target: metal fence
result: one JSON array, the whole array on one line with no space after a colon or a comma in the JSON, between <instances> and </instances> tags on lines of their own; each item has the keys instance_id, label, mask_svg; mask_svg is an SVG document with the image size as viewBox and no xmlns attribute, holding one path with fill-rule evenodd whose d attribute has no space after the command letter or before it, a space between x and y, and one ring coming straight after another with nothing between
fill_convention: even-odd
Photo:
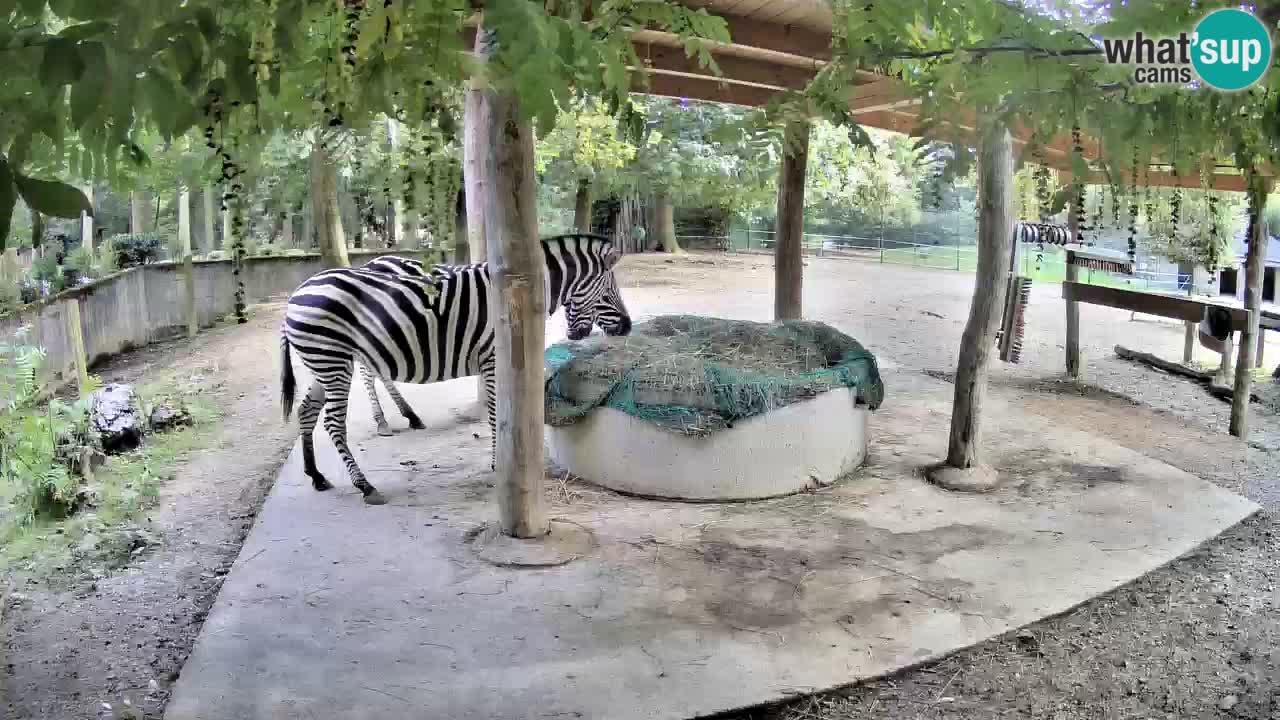
<instances>
[{"instance_id":1,"label":"metal fence","mask_svg":"<svg viewBox=\"0 0 1280 720\"><path fill-rule=\"evenodd\" d=\"M977 245L940 245L919 243L875 237L804 233L802 244L804 253L812 256L872 260L887 264L895 264L944 270L972 272L977 268ZM1142 269L1154 259L1139 256L1138 261L1139 268L1132 276L1086 269L1080 271L1081 282L1142 290L1166 292L1186 291L1189 277L1177 272L1164 272ZM762 253L773 251L775 230L740 230L724 236L678 235L680 241L691 240L703 246L716 247L732 252ZM1066 279L1065 253L1059 248L1048 247L1041 251L1033 246L1022 253L1022 274L1040 282L1059 283Z\"/></svg>"}]
</instances>

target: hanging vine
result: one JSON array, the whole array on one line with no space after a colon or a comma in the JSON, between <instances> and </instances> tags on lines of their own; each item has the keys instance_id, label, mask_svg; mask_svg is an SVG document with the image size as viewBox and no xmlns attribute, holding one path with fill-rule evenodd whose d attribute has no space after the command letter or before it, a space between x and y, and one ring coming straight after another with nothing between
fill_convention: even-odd
<instances>
[{"instance_id":1,"label":"hanging vine","mask_svg":"<svg viewBox=\"0 0 1280 720\"><path fill-rule=\"evenodd\" d=\"M1073 172L1072 185L1072 193L1076 223L1076 234L1071 240L1079 245L1084 245L1084 235L1087 223L1087 218L1085 210L1084 185L1079 173ZM1080 126L1077 124L1072 126L1072 147L1073 159L1072 166L1077 169L1085 166Z\"/></svg>"},{"instance_id":2,"label":"hanging vine","mask_svg":"<svg viewBox=\"0 0 1280 720\"><path fill-rule=\"evenodd\" d=\"M1139 199L1137 186L1138 166L1139 157L1136 143L1133 147L1133 161L1131 167L1129 217L1128 256L1130 261L1136 269L1137 244L1136 240L1137 234L1137 222L1139 210Z\"/></svg>"},{"instance_id":3,"label":"hanging vine","mask_svg":"<svg viewBox=\"0 0 1280 720\"><path fill-rule=\"evenodd\" d=\"M205 119L204 134L207 146L218 156L220 163L220 176L223 189L220 208L224 212L230 211L229 219L232 245L233 275L236 286L234 306L237 322L243 324L247 321L244 283L242 273L245 254L243 208L244 187L242 178L244 171L232 154L236 146L234 130L229 143L227 116L229 111L219 84L213 83L206 94L202 108Z\"/></svg>"}]
</instances>

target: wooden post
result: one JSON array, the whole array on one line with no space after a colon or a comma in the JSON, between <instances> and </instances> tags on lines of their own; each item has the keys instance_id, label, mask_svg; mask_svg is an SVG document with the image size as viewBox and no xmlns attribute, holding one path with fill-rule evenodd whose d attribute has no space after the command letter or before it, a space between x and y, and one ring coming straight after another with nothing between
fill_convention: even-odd
<instances>
[{"instance_id":1,"label":"wooden post","mask_svg":"<svg viewBox=\"0 0 1280 720\"><path fill-rule=\"evenodd\" d=\"M590 180L586 178L579 178L575 196L574 227L576 231L585 233L591 230L591 190Z\"/></svg>"},{"instance_id":2,"label":"wooden post","mask_svg":"<svg viewBox=\"0 0 1280 720\"><path fill-rule=\"evenodd\" d=\"M981 410L986 391L988 368L1005 295L1011 259L1013 153L1010 133L1003 124L996 123L984 133L981 142L979 162L979 242L975 288L969 316L962 338L956 376L947 466L966 470L980 466Z\"/></svg>"},{"instance_id":3,"label":"wooden post","mask_svg":"<svg viewBox=\"0 0 1280 720\"><path fill-rule=\"evenodd\" d=\"M487 248L484 206L484 193L487 180L481 173L481 166L485 161L490 149L484 143L484 135L477 122L469 120L478 116L482 93L470 84L465 94L464 101L463 188L465 194L467 238L470 263L484 263L487 256ZM477 407L482 416L488 403L487 389L482 379L477 376ZM477 33L475 49L479 54L481 37Z\"/></svg>"},{"instance_id":4,"label":"wooden post","mask_svg":"<svg viewBox=\"0 0 1280 720\"><path fill-rule=\"evenodd\" d=\"M1256 344L1260 339L1260 313L1264 266L1268 238L1264 213L1269 187L1269 179L1251 174L1248 188L1252 235L1248 240L1244 297L1244 305L1248 315L1248 321L1240 336L1239 351L1236 367L1229 431L1232 436L1243 438L1248 438L1248 410L1251 391L1252 370Z\"/></svg>"},{"instance_id":5,"label":"wooden post","mask_svg":"<svg viewBox=\"0 0 1280 720\"><path fill-rule=\"evenodd\" d=\"M494 322L497 375L497 406L496 469L501 529L505 534L520 538L544 537L549 531L544 485L544 386L543 363L546 310L544 262L537 232L536 193L533 159L533 134L529 121L521 117L518 101L513 92L487 89L480 93L467 135L477 135L488 149L479 164L489 265L497 301L491 304L491 318ZM482 27L477 35L477 54L485 63L493 55L497 40Z\"/></svg>"},{"instance_id":6,"label":"wooden post","mask_svg":"<svg viewBox=\"0 0 1280 720\"><path fill-rule=\"evenodd\" d=\"M1065 346L1067 375L1074 380L1079 380L1081 373L1080 334L1080 312L1079 303L1073 300L1066 300L1066 337ZM1068 226L1071 242L1076 242L1079 235L1080 220L1079 213L1080 201L1074 194L1083 190L1081 186L1073 185L1074 191L1068 202ZM1071 282L1079 282L1079 267L1071 262L1071 255L1068 251L1066 269L1066 281Z\"/></svg>"},{"instance_id":7,"label":"wooden post","mask_svg":"<svg viewBox=\"0 0 1280 720\"><path fill-rule=\"evenodd\" d=\"M65 318L65 325L69 343L77 373L78 387L83 388L87 386L89 382L88 365L82 330L79 298L73 298L63 303L66 309Z\"/></svg>"},{"instance_id":8,"label":"wooden post","mask_svg":"<svg viewBox=\"0 0 1280 720\"><path fill-rule=\"evenodd\" d=\"M804 204L804 191L809 140L809 126L807 120L789 121L784 133L784 150L778 185L775 242L775 321L799 319L802 315Z\"/></svg>"},{"instance_id":9,"label":"wooden post","mask_svg":"<svg viewBox=\"0 0 1280 720\"><path fill-rule=\"evenodd\" d=\"M182 262L182 271L185 289L184 305L187 322L187 333L189 338L194 338L198 331L198 319L196 311L196 298L191 236L190 207L190 195L186 186L178 186L178 237Z\"/></svg>"},{"instance_id":10,"label":"wooden post","mask_svg":"<svg viewBox=\"0 0 1280 720\"><path fill-rule=\"evenodd\" d=\"M456 196L455 211L455 222L454 245L452 256L454 264L462 265L470 263L470 254L467 233L467 219L465 191L461 188Z\"/></svg>"},{"instance_id":11,"label":"wooden post","mask_svg":"<svg viewBox=\"0 0 1280 720\"><path fill-rule=\"evenodd\" d=\"M204 212L203 223L204 233L202 251L207 253L217 249L218 245L215 233L215 216L218 205L215 190L212 186L208 186L203 189Z\"/></svg>"},{"instance_id":12,"label":"wooden post","mask_svg":"<svg viewBox=\"0 0 1280 720\"><path fill-rule=\"evenodd\" d=\"M137 234L145 232L148 213L146 206L146 200L147 194L142 191L135 190L130 192L130 213L129 232L132 234Z\"/></svg>"},{"instance_id":13,"label":"wooden post","mask_svg":"<svg viewBox=\"0 0 1280 720\"><path fill-rule=\"evenodd\" d=\"M281 246L286 249L292 249L294 246L294 213L290 212L284 213L281 229Z\"/></svg>"},{"instance_id":14,"label":"wooden post","mask_svg":"<svg viewBox=\"0 0 1280 720\"><path fill-rule=\"evenodd\" d=\"M392 199L392 215L390 225L390 241L393 247L399 248L403 246L405 238L405 206L403 193L399 193ZM393 157L399 148L398 136L398 124L394 118L388 117L385 122L389 148Z\"/></svg>"}]
</instances>

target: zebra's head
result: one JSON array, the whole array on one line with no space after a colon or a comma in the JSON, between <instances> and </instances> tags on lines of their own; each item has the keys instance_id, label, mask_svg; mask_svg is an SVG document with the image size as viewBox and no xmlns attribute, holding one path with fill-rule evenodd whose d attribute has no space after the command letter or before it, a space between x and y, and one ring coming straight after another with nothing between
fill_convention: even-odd
<instances>
[{"instance_id":1,"label":"zebra's head","mask_svg":"<svg viewBox=\"0 0 1280 720\"><path fill-rule=\"evenodd\" d=\"M599 326L606 335L617 336L630 334L632 322L617 285L614 268L621 255L607 240L593 240L581 248L582 252L577 253L577 272L566 273L567 284L561 295L566 315L567 335L570 340L579 340L589 336L593 326Z\"/></svg>"}]
</instances>

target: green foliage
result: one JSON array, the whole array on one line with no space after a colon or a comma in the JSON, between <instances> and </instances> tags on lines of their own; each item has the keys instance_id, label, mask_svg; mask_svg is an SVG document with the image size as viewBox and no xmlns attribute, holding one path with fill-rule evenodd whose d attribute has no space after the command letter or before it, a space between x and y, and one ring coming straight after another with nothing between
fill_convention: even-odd
<instances>
[{"instance_id":1,"label":"green foliage","mask_svg":"<svg viewBox=\"0 0 1280 720\"><path fill-rule=\"evenodd\" d=\"M15 337L0 344L0 396L4 401L0 408L0 518L20 527L28 526L38 518L61 518L74 509L79 479L71 470L79 447L85 446L86 426L90 401L85 399L70 404L53 398L42 407L38 400L37 374L45 355L42 349L26 344L26 329L22 328ZM96 387L95 380L92 387L82 388L81 397L88 398Z\"/></svg>"},{"instance_id":2,"label":"green foliage","mask_svg":"<svg viewBox=\"0 0 1280 720\"><path fill-rule=\"evenodd\" d=\"M158 261L161 257L165 242L161 236L153 233L115 235L112 239L113 251L117 267L122 269Z\"/></svg>"},{"instance_id":3,"label":"green foliage","mask_svg":"<svg viewBox=\"0 0 1280 720\"><path fill-rule=\"evenodd\" d=\"M818 214L847 225L905 227L920 221L922 190L926 180L919 154L908 137L881 131L872 131L868 136L874 145L866 147L855 144L842 129L828 122L817 122L812 126L806 182L806 205ZM878 153L872 149L877 143L881 148Z\"/></svg>"}]
</instances>

